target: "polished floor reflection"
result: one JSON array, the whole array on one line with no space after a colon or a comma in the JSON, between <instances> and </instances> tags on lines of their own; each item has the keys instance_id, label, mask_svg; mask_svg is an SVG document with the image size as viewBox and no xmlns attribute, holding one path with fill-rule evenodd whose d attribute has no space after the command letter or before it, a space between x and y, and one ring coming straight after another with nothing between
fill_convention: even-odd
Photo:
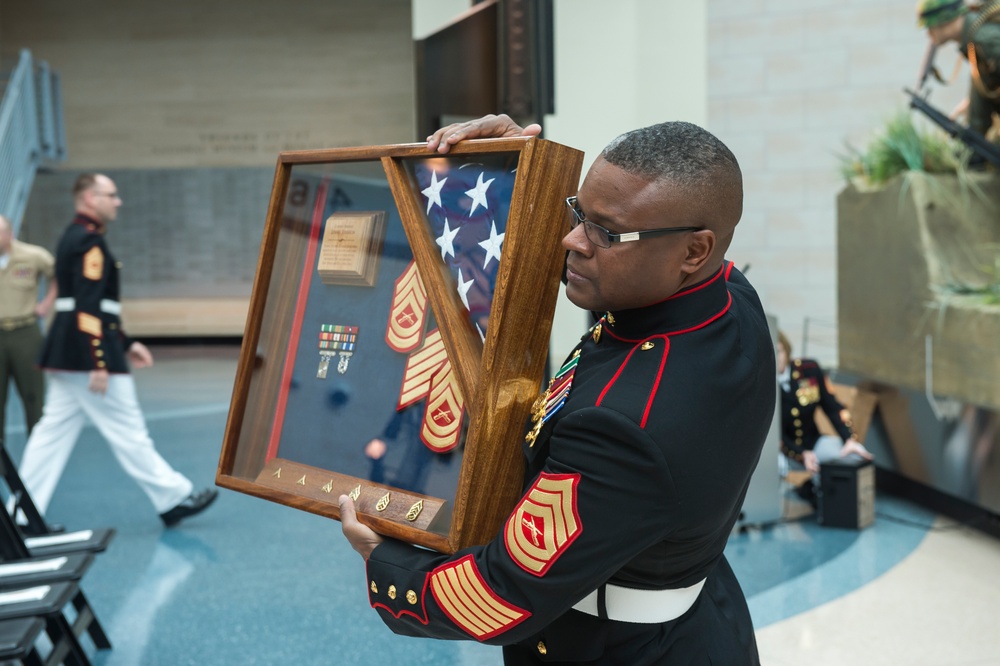
<instances>
[{"instance_id":1,"label":"polished floor reflection","mask_svg":"<svg viewBox=\"0 0 1000 666\"><path fill-rule=\"evenodd\" d=\"M362 561L346 545L335 522L224 489L213 508L173 529L164 529L149 502L119 467L96 431L88 426L79 441L49 510L49 519L72 527L115 526L119 535L83 580L83 586L114 644L114 650L94 655L94 664L109 666L304 664L421 664L500 665L500 651L468 642L442 642L398 637L387 631L367 604ZM763 661L770 665L1000 665L1000 636L995 627L1000 598L1000 542L937 517L903 500L878 496L876 525L863 531L821 528L802 506L791 506L793 521L732 535L727 554L748 596ZM213 484L235 371L237 350L231 346L153 348L157 365L134 374L151 433L163 456L200 486ZM17 461L24 446L23 417L12 404L7 415L9 451Z\"/></svg>"}]
</instances>

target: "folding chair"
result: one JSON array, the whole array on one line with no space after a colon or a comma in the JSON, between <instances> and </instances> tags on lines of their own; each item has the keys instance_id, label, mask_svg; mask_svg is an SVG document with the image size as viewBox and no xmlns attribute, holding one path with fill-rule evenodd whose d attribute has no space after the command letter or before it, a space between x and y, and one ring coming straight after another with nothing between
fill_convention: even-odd
<instances>
[{"instance_id":1,"label":"folding chair","mask_svg":"<svg viewBox=\"0 0 1000 666\"><path fill-rule=\"evenodd\" d=\"M74 582L61 582L53 584L0 592L0 624L8 620L41 619L44 623L45 630L52 644L52 649L43 662L32 645L25 652L24 663L49 665L62 664L69 666L89 666L90 662L78 640L75 632L63 613L63 608L72 600L79 590ZM17 652L23 649L22 645L27 639L27 633L20 636L12 651ZM33 651L35 656L30 656Z\"/></svg>"},{"instance_id":2,"label":"folding chair","mask_svg":"<svg viewBox=\"0 0 1000 666\"><path fill-rule=\"evenodd\" d=\"M0 440L0 476L2 476L10 494L14 501L14 509L11 514L15 516L21 511L28 521L28 525L34 534L47 534L50 528L37 509L26 489L1 439Z\"/></svg>"},{"instance_id":3,"label":"folding chair","mask_svg":"<svg viewBox=\"0 0 1000 666\"><path fill-rule=\"evenodd\" d=\"M87 555L104 550L114 533L113 529L92 530L23 539L12 517L4 510L0 510L0 561L6 563L37 564L40 558L67 556L67 561L60 566L65 580L79 580L91 561L76 557L71 564L68 558L72 555ZM99 649L111 649L111 643L82 591L76 588L71 600L78 615L73 624L74 636L80 636L85 630ZM32 582L42 582L37 578Z\"/></svg>"},{"instance_id":4,"label":"folding chair","mask_svg":"<svg viewBox=\"0 0 1000 666\"><path fill-rule=\"evenodd\" d=\"M107 548L115 533L114 528L103 528L56 534L50 534L49 526L37 509L0 438L0 474L14 502L14 509L10 515L17 516L19 511L24 515L32 533L41 536L23 536L23 528L17 527L18 533L27 547L27 553L23 553L17 548L11 551L0 550L0 559L17 559L29 556L41 556L66 554L84 551L91 552L101 552Z\"/></svg>"},{"instance_id":5,"label":"folding chair","mask_svg":"<svg viewBox=\"0 0 1000 666\"><path fill-rule=\"evenodd\" d=\"M38 617L23 617L0 621L0 663L5 664L17 662L25 666L40 666L44 664L35 647L35 643L45 626L45 619Z\"/></svg>"}]
</instances>

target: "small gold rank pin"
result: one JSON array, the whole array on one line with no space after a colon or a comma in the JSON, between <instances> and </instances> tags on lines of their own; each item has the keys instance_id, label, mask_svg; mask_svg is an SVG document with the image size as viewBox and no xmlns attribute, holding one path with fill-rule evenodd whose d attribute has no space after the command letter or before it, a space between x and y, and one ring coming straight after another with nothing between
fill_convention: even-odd
<instances>
[{"instance_id":1,"label":"small gold rank pin","mask_svg":"<svg viewBox=\"0 0 1000 666\"><path fill-rule=\"evenodd\" d=\"M598 343L600 339L602 330L602 324L599 322L594 328L592 334L592 338L595 343Z\"/></svg>"},{"instance_id":2,"label":"small gold rank pin","mask_svg":"<svg viewBox=\"0 0 1000 666\"><path fill-rule=\"evenodd\" d=\"M406 515L406 520L410 522L414 522L421 513L423 508L423 504L422 500L418 500L417 502L412 505Z\"/></svg>"}]
</instances>

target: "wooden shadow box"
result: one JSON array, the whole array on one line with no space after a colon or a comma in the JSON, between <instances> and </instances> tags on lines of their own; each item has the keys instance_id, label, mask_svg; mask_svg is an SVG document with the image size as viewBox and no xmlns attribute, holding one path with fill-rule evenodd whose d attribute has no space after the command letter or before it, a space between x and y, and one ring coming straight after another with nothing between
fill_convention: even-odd
<instances>
[{"instance_id":1,"label":"wooden shadow box","mask_svg":"<svg viewBox=\"0 0 1000 666\"><path fill-rule=\"evenodd\" d=\"M216 481L221 486L338 520L340 494L354 496L360 520L382 534L447 553L492 539L522 492L524 427L544 378L549 336L565 255L560 243L569 226L565 200L578 186L583 153L547 140L518 138L464 141L443 157L420 144L289 152L279 156Z\"/></svg>"}]
</instances>

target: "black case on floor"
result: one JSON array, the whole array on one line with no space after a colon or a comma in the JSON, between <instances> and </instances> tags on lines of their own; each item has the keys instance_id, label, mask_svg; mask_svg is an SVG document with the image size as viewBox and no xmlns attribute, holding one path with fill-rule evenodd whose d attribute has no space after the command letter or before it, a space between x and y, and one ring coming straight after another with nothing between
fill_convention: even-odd
<instances>
[{"instance_id":1,"label":"black case on floor","mask_svg":"<svg viewBox=\"0 0 1000 666\"><path fill-rule=\"evenodd\" d=\"M822 464L820 472L820 485L818 491L817 521L824 526L857 529L862 529L874 523L875 493L875 468L871 461L832 460Z\"/></svg>"}]
</instances>

